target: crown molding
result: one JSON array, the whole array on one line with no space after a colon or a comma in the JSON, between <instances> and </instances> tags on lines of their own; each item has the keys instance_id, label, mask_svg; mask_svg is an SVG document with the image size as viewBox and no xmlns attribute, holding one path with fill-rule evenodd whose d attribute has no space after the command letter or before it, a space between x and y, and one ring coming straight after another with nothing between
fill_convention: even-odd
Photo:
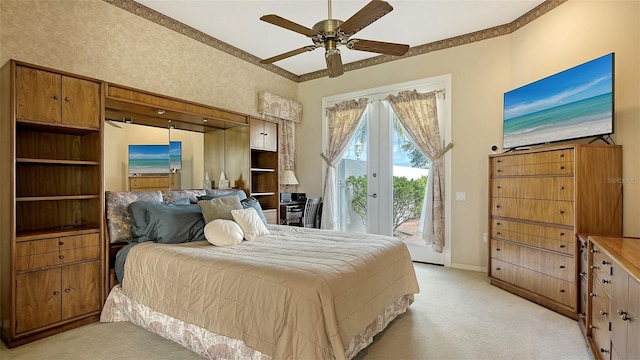
<instances>
[{"instance_id":1,"label":"crown molding","mask_svg":"<svg viewBox=\"0 0 640 360\"><path fill-rule=\"evenodd\" d=\"M103 0L103 1L164 27L240 59L270 71L287 79L299 83L327 76L329 72L325 69L301 75L297 75L272 64L260 64L260 58L217 39L132 0ZM350 63L344 64L344 71L350 71L436 51L510 34L559 6L569 0L546 0L541 4L513 21L509 23L478 31L442 40L411 47L405 55L399 56L382 55Z\"/></svg>"}]
</instances>

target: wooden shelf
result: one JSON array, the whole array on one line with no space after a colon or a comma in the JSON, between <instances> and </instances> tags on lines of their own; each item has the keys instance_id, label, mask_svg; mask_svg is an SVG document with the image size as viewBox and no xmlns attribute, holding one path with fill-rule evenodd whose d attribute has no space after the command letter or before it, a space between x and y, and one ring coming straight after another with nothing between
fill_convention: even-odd
<instances>
[{"instance_id":1,"label":"wooden shelf","mask_svg":"<svg viewBox=\"0 0 640 360\"><path fill-rule=\"evenodd\" d=\"M48 132L52 131L62 133L81 135L94 132L98 132L101 130L98 128L84 126L55 123L36 121L18 118L17 117L16 122L19 127L24 128L40 131Z\"/></svg>"},{"instance_id":2,"label":"wooden shelf","mask_svg":"<svg viewBox=\"0 0 640 360\"><path fill-rule=\"evenodd\" d=\"M16 202L44 201L54 201L75 200L79 200L96 199L100 198L100 195L61 195L59 196L42 196L24 197L20 197L16 198Z\"/></svg>"},{"instance_id":3,"label":"wooden shelf","mask_svg":"<svg viewBox=\"0 0 640 360\"><path fill-rule=\"evenodd\" d=\"M33 164L42 164L65 165L84 165L95 166L100 165L100 161L94 161L72 160L46 159L37 158L16 158L16 163Z\"/></svg>"},{"instance_id":4,"label":"wooden shelf","mask_svg":"<svg viewBox=\"0 0 640 360\"><path fill-rule=\"evenodd\" d=\"M275 194L275 192L253 192L252 191L251 196L270 196Z\"/></svg>"}]
</instances>

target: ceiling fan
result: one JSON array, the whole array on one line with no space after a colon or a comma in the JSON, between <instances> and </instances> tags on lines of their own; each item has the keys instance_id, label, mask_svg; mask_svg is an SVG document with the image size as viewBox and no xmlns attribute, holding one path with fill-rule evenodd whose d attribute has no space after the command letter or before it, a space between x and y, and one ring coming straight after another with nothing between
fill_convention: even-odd
<instances>
[{"instance_id":1,"label":"ceiling fan","mask_svg":"<svg viewBox=\"0 0 640 360\"><path fill-rule=\"evenodd\" d=\"M373 0L344 22L340 20L332 18L331 7L331 0L328 0L328 19L318 22L311 29L276 15L272 14L262 16L260 20L270 23L301 34L311 38L314 44L290 51L261 61L264 64L268 64L321 47L325 47L325 56L329 77L337 77L344 73L340 51L337 46L343 45L350 49L371 52L388 55L403 56L409 49L409 45L361 39L350 39L353 35L394 9L390 4L381 0Z\"/></svg>"}]
</instances>

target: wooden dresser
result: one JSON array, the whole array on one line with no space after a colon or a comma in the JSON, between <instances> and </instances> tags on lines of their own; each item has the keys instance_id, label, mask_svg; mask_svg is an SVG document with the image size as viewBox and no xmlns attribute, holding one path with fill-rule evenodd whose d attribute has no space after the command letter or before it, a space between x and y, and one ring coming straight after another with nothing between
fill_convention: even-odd
<instances>
[{"instance_id":1,"label":"wooden dresser","mask_svg":"<svg viewBox=\"0 0 640 360\"><path fill-rule=\"evenodd\" d=\"M104 210L103 193L103 134L102 129L103 109L102 85L100 81L10 60L1 70L0 145L0 186L3 190L0 199L0 309L2 338L9 347L17 346L43 337L98 320L104 297L104 245L102 241L102 227Z\"/></svg>"},{"instance_id":2,"label":"wooden dresser","mask_svg":"<svg viewBox=\"0 0 640 360\"><path fill-rule=\"evenodd\" d=\"M135 192L138 191L158 191L177 190L181 189L180 173L171 173L169 174L146 175L134 176L129 176L129 191Z\"/></svg>"},{"instance_id":3,"label":"wooden dresser","mask_svg":"<svg viewBox=\"0 0 640 360\"><path fill-rule=\"evenodd\" d=\"M633 360L640 359L640 239L636 238L597 236L580 236L588 250L586 262L583 266L587 269L588 287L586 293L585 335L595 360Z\"/></svg>"},{"instance_id":4,"label":"wooden dresser","mask_svg":"<svg viewBox=\"0 0 640 360\"><path fill-rule=\"evenodd\" d=\"M539 149L489 155L489 234L489 276L492 284L572 318L578 318L579 265L576 256L578 249L574 234L580 232L599 234L620 235L622 227L622 200L621 167L622 147L609 145L575 145L548 146Z\"/></svg>"}]
</instances>

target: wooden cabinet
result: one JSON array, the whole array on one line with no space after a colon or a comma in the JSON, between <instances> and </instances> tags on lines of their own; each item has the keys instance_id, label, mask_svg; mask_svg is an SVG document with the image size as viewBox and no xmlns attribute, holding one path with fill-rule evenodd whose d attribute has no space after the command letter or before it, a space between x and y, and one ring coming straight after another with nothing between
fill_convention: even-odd
<instances>
[{"instance_id":1,"label":"wooden cabinet","mask_svg":"<svg viewBox=\"0 0 640 360\"><path fill-rule=\"evenodd\" d=\"M16 68L16 116L18 120L55 123L99 129L101 120L100 83L44 70L23 66Z\"/></svg>"},{"instance_id":2,"label":"wooden cabinet","mask_svg":"<svg viewBox=\"0 0 640 360\"><path fill-rule=\"evenodd\" d=\"M279 190L279 177L277 143L277 124L267 121L250 117L250 123L251 173L250 196L256 197L265 211L271 215L267 218L269 223L278 224Z\"/></svg>"},{"instance_id":3,"label":"wooden cabinet","mask_svg":"<svg viewBox=\"0 0 640 360\"><path fill-rule=\"evenodd\" d=\"M180 173L172 173L168 174L149 175L133 176L129 176L129 191L135 192L140 191L158 191L177 190L181 189Z\"/></svg>"},{"instance_id":4,"label":"wooden cabinet","mask_svg":"<svg viewBox=\"0 0 640 360\"><path fill-rule=\"evenodd\" d=\"M490 155L489 228L489 274L491 283L567 316L578 319L580 311L579 295L580 290L578 247L575 237L576 232L587 232L617 235L621 234L622 216L622 187L620 181L613 181L621 178L621 147L604 145L563 145L518 152Z\"/></svg>"},{"instance_id":5,"label":"wooden cabinet","mask_svg":"<svg viewBox=\"0 0 640 360\"><path fill-rule=\"evenodd\" d=\"M269 121L255 118L250 118L250 141L252 149L259 149L269 151L277 151L278 143L278 131L277 124Z\"/></svg>"},{"instance_id":6,"label":"wooden cabinet","mask_svg":"<svg viewBox=\"0 0 640 360\"><path fill-rule=\"evenodd\" d=\"M590 302L588 318L589 324L586 336L595 359L610 359L633 360L640 359L640 239L634 238L595 236L589 236L589 256Z\"/></svg>"},{"instance_id":7,"label":"wooden cabinet","mask_svg":"<svg viewBox=\"0 0 640 360\"><path fill-rule=\"evenodd\" d=\"M98 320L104 293L102 227L104 204L103 197L102 108L101 83L95 80L10 60L0 71L2 79L0 121L1 144L0 165L4 170L0 175L0 186L5 190L0 197L0 307L2 322L2 339L10 348L74 327Z\"/></svg>"}]
</instances>

